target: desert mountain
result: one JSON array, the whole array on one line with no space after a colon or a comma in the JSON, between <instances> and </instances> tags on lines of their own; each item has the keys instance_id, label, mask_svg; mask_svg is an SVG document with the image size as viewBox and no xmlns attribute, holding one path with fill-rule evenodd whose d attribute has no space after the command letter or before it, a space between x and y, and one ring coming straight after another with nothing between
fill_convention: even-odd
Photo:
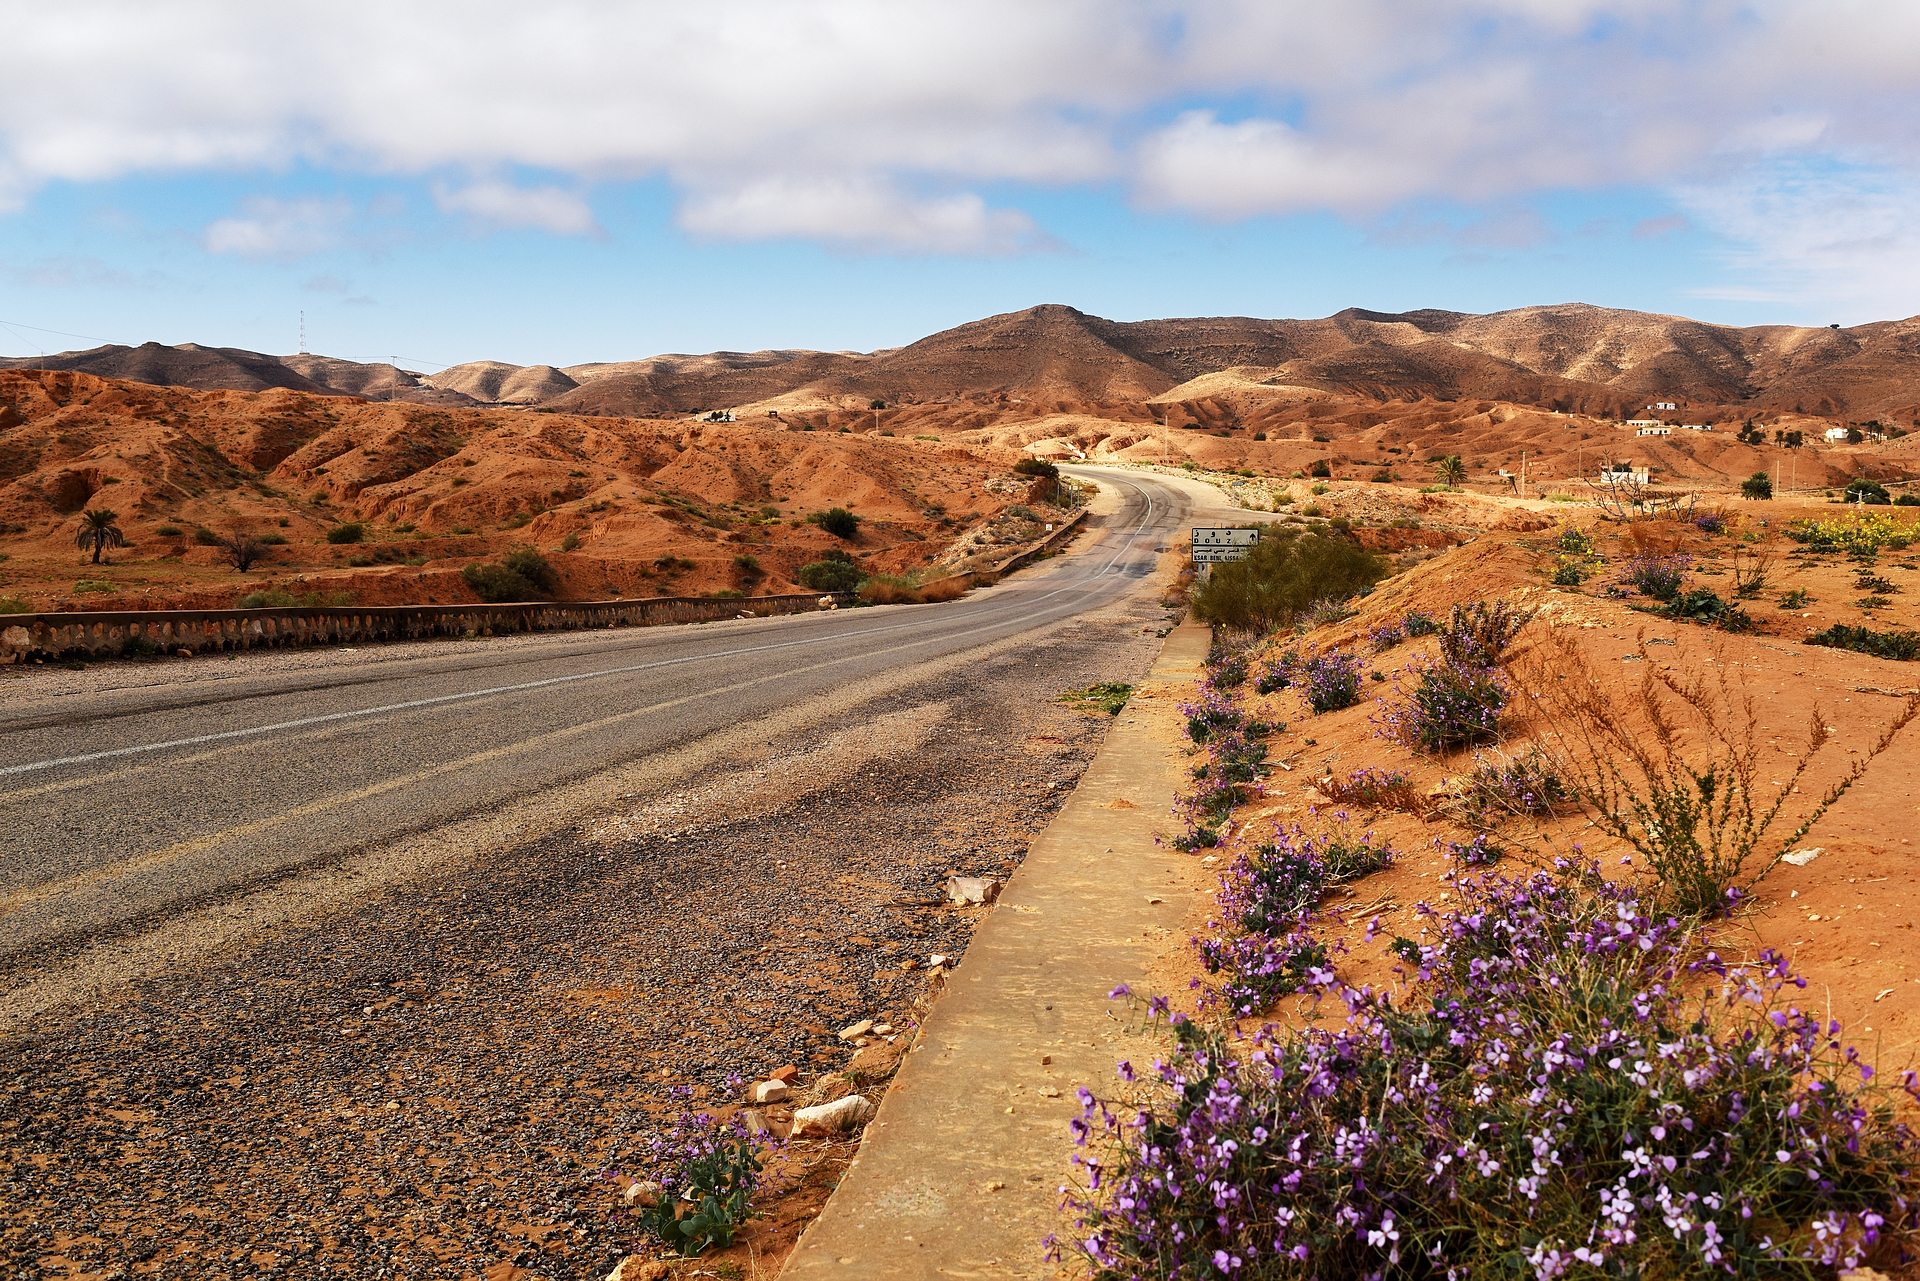
<instances>
[{"instance_id":1,"label":"desert mountain","mask_svg":"<svg viewBox=\"0 0 1920 1281\"><path fill-rule=\"evenodd\" d=\"M876 398L894 404L1039 402L1054 412L1188 399L1184 385L1232 370L1244 381L1383 401L1490 400L1583 412L1638 413L1650 399L1672 400L1692 414L1794 413L1906 420L1920 416L1920 317L1837 329L1778 326L1735 328L1664 315L1565 303L1480 315L1438 310L1386 313L1353 308L1323 319L1189 318L1118 323L1054 304L967 323L900 348L866 354L793 350L677 355L557 368L474 361L430 376L308 355L277 357L231 349L150 344L0 361L0 367L64 369L163 385L253 391L274 387L385 400L516 405L598 416L657 417L724 408L782 411L857 408Z\"/></svg>"}]
</instances>

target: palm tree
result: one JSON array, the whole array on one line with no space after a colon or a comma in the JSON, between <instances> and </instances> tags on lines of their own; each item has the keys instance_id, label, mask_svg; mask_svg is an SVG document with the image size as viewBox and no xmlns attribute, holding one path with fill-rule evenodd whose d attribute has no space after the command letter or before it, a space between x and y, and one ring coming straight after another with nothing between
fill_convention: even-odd
<instances>
[{"instance_id":1,"label":"palm tree","mask_svg":"<svg viewBox=\"0 0 1920 1281\"><path fill-rule=\"evenodd\" d=\"M110 547L119 548L125 545L124 535L116 525L117 513L109 509L94 509L85 512L76 539L76 545L83 549L92 546L92 564L100 564L103 550Z\"/></svg>"},{"instance_id":2,"label":"palm tree","mask_svg":"<svg viewBox=\"0 0 1920 1281\"><path fill-rule=\"evenodd\" d=\"M1460 455L1450 455L1442 458L1436 466L1435 475L1439 483L1453 489L1458 489L1467 477L1467 470Z\"/></svg>"}]
</instances>

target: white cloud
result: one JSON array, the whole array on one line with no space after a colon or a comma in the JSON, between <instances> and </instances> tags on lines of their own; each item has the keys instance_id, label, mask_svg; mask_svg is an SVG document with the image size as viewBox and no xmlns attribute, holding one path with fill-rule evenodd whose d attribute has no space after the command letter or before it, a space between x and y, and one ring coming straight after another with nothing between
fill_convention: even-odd
<instances>
[{"instance_id":1,"label":"white cloud","mask_svg":"<svg viewBox=\"0 0 1920 1281\"><path fill-rule=\"evenodd\" d=\"M433 187L436 204L444 212L464 214L484 227L503 229L533 229L566 236L603 234L587 202L577 194L552 186L526 188L488 178L457 189L440 182Z\"/></svg>"},{"instance_id":2,"label":"white cloud","mask_svg":"<svg viewBox=\"0 0 1920 1281\"><path fill-rule=\"evenodd\" d=\"M255 195L242 202L242 215L213 221L203 232L203 244L210 253L231 254L249 259L293 261L334 247L342 241L344 230L354 211L346 199L310 197L287 200Z\"/></svg>"},{"instance_id":3,"label":"white cloud","mask_svg":"<svg viewBox=\"0 0 1920 1281\"><path fill-rule=\"evenodd\" d=\"M1031 218L1015 209L990 209L979 196L969 193L931 197L913 197L887 184L871 181L776 178L692 195L682 208L681 223L690 231L709 238L745 240L779 237L805 238L848 250L894 254L1007 255L1037 247L1044 239Z\"/></svg>"},{"instance_id":4,"label":"white cloud","mask_svg":"<svg viewBox=\"0 0 1920 1281\"><path fill-rule=\"evenodd\" d=\"M442 206L487 225L594 234L583 191L600 182L663 177L680 196L682 224L705 237L806 236L852 252L1002 254L1048 243L1026 215L983 193L1022 185L1126 192L1144 206L1224 220L1325 209L1361 221L1421 200L1498 211L1543 192L1628 186L1714 190L1735 203L1783 161L1843 155L1899 184L1920 173L1920 9L1861 0L1436 0L1416 6L1400 0L927 0L707 0L703 3L473 0L457 9L341 0L322 9L239 5L230 0L68 0L9 28L9 74L0 80L0 211L53 181L94 182L132 173L255 172L298 165L382 176L543 171L560 185L520 189L489 178L438 193ZM246 212L208 229L223 251L282 257L325 237L328 224ZM1836 271L1843 257L1814 252L1809 270ZM1779 208L1822 207L1784 190Z\"/></svg>"}]
</instances>

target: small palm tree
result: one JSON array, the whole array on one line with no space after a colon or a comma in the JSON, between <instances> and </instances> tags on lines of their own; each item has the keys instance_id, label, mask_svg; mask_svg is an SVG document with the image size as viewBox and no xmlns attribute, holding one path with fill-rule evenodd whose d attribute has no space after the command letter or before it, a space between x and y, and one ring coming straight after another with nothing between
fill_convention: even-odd
<instances>
[{"instance_id":1,"label":"small palm tree","mask_svg":"<svg viewBox=\"0 0 1920 1281\"><path fill-rule=\"evenodd\" d=\"M125 545L124 533L116 526L117 513L109 509L95 509L84 512L76 540L76 545L83 549L92 546L92 564L100 564L103 552L107 547L118 548Z\"/></svg>"},{"instance_id":2,"label":"small palm tree","mask_svg":"<svg viewBox=\"0 0 1920 1281\"><path fill-rule=\"evenodd\" d=\"M1436 481L1449 488L1456 489L1466 480L1467 470L1460 455L1450 455L1442 458L1435 467Z\"/></svg>"}]
</instances>

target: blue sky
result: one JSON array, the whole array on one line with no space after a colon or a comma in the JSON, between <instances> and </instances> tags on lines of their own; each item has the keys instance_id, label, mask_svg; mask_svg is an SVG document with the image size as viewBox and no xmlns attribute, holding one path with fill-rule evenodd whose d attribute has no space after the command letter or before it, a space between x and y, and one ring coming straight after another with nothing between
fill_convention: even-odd
<instances>
[{"instance_id":1,"label":"blue sky","mask_svg":"<svg viewBox=\"0 0 1920 1281\"><path fill-rule=\"evenodd\" d=\"M1920 17L1869 5L1488 3L1011 3L906 6L859 2L501 5L338 6L307 14L218 2L152 6L77 3L36 18L0 91L0 352L15 355L145 339L293 351L303 310L313 351L424 368L479 358L562 364L714 349L888 347L987 314L1055 301L1121 320L1183 315L1321 316L1347 306L1475 311L1575 300L1732 323L1848 324L1920 313L1920 234L1910 217L1920 165Z\"/></svg>"}]
</instances>

